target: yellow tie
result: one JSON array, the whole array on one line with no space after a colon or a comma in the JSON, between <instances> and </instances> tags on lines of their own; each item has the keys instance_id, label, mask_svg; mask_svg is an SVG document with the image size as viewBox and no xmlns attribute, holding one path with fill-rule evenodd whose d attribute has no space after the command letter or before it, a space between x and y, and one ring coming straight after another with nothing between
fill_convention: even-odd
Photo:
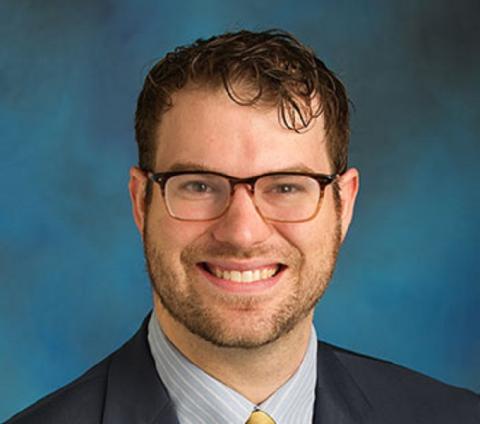
<instances>
[{"instance_id":1,"label":"yellow tie","mask_svg":"<svg viewBox=\"0 0 480 424\"><path fill-rule=\"evenodd\" d=\"M245 424L275 424L275 421L267 414L266 413L259 410L257 410L253 412L252 413Z\"/></svg>"}]
</instances>

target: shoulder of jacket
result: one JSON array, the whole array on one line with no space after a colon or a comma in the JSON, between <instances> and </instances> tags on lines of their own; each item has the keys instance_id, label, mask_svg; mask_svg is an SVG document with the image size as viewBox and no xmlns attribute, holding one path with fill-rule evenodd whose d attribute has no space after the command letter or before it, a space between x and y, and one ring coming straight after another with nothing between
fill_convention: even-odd
<instances>
[{"instance_id":1,"label":"shoulder of jacket","mask_svg":"<svg viewBox=\"0 0 480 424\"><path fill-rule=\"evenodd\" d=\"M103 405L106 382L109 366L111 359L111 355L91 368L82 375L70 383L39 400L24 410L11 417L5 424L49 424L53 423L58 424L72 424L90 422L88 423L100 422ZM98 416L98 421L94 419Z\"/></svg>"},{"instance_id":2,"label":"shoulder of jacket","mask_svg":"<svg viewBox=\"0 0 480 424\"><path fill-rule=\"evenodd\" d=\"M439 422L445 422L480 423L480 396L472 391L450 385L403 366L384 360L361 354L321 342L319 352L322 347L331 350L336 357L368 399L371 404L381 410L395 411L412 419L420 417L439 417Z\"/></svg>"}]
</instances>

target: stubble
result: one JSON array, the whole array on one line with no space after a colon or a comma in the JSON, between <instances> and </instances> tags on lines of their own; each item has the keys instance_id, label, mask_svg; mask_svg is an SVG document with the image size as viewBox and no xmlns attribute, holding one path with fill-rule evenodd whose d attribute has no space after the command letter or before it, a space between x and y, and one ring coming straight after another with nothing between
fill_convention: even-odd
<instances>
[{"instance_id":1,"label":"stubble","mask_svg":"<svg viewBox=\"0 0 480 424\"><path fill-rule=\"evenodd\" d=\"M333 273L341 241L340 224L339 219L333 231L326 235L321 246L317 250L314 263L307 264L305 257L296 247L290 244L281 247L275 246L265 246L247 251L241 251L229 245L214 245L203 243L193 243L181 252L179 264L162 246L161 241L156 241L146 225L144 233L144 250L148 274L153 288L162 305L172 318L181 324L190 332L219 347L251 349L260 347L273 342L289 332L310 313L325 291ZM226 259L248 259L257 257L271 257L280 258L289 266L288 295L268 310L262 310L262 296L239 296L217 294L214 299L206 299L201 290L197 263L205 258ZM224 311L234 311L229 318Z\"/></svg>"}]
</instances>

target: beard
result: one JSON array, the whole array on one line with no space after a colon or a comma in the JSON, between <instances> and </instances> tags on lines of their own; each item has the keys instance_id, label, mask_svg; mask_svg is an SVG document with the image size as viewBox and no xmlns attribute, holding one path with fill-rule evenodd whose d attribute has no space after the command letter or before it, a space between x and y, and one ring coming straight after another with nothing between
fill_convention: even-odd
<instances>
[{"instance_id":1,"label":"beard","mask_svg":"<svg viewBox=\"0 0 480 424\"><path fill-rule=\"evenodd\" d=\"M292 244L286 244L282 247L270 245L248 250L241 250L231 245L195 242L189 245L181 252L179 260L173 254L163 248L160 237L154 238L146 224L144 232L144 250L148 274L153 289L164 308L173 319L182 325L190 332L219 347L248 349L259 348L275 341L292 330L309 315L325 291L333 274L341 242L341 226L338 218L335 228L322 238L322 242L313 255L310 253L310 264L304 254ZM234 260L255 258L268 257L281 258L282 263L287 265L288 276L282 275L284 291L278 300L272 303L265 295L234 295L230 294L212 293L202 289L203 278L199 276L198 263L207 258Z\"/></svg>"}]
</instances>

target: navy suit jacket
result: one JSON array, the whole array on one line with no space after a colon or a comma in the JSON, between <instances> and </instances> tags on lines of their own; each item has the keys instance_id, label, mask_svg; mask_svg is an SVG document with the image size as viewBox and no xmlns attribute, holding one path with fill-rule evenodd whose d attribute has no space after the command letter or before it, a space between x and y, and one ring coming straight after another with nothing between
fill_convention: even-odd
<instances>
[{"instance_id":1,"label":"navy suit jacket","mask_svg":"<svg viewBox=\"0 0 480 424\"><path fill-rule=\"evenodd\" d=\"M314 409L314 424L461 424L480 423L480 397L472 392L446 385L430 378L396 365L364 356L319 342L318 355L316 397ZM8 420L9 424L178 424L177 417L165 387L159 378L149 348L147 338L147 318L135 336L119 349L76 380L45 398Z\"/></svg>"}]
</instances>

